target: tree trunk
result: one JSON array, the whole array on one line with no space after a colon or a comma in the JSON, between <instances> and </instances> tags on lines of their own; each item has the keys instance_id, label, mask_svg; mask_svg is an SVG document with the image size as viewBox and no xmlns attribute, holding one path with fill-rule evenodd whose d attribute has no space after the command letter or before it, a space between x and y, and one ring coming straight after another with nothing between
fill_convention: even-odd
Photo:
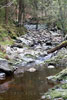
<instances>
[{"instance_id":1,"label":"tree trunk","mask_svg":"<svg viewBox=\"0 0 67 100\"><path fill-rule=\"evenodd\" d=\"M8 22L8 7L6 6L5 9L5 23L7 26ZM6 0L5 5L6 5L8 4L9 0Z\"/></svg>"},{"instance_id":2,"label":"tree trunk","mask_svg":"<svg viewBox=\"0 0 67 100\"><path fill-rule=\"evenodd\" d=\"M24 0L23 1L22 7L23 19L23 25L25 22L25 4Z\"/></svg>"},{"instance_id":3,"label":"tree trunk","mask_svg":"<svg viewBox=\"0 0 67 100\"><path fill-rule=\"evenodd\" d=\"M23 12L23 25L25 22L25 9Z\"/></svg>"},{"instance_id":4,"label":"tree trunk","mask_svg":"<svg viewBox=\"0 0 67 100\"><path fill-rule=\"evenodd\" d=\"M22 0L19 0L19 10L18 21L18 22L21 27L22 21Z\"/></svg>"},{"instance_id":5,"label":"tree trunk","mask_svg":"<svg viewBox=\"0 0 67 100\"><path fill-rule=\"evenodd\" d=\"M24 0L19 0L19 11L18 20L20 27L22 24L22 13L23 15L23 24L25 20L25 11Z\"/></svg>"},{"instance_id":6,"label":"tree trunk","mask_svg":"<svg viewBox=\"0 0 67 100\"><path fill-rule=\"evenodd\" d=\"M16 17L16 21L18 21L18 5L16 5L16 11L15 15Z\"/></svg>"},{"instance_id":7,"label":"tree trunk","mask_svg":"<svg viewBox=\"0 0 67 100\"><path fill-rule=\"evenodd\" d=\"M34 5L34 16L36 23L36 31L38 28L38 21L39 23L38 18L38 13L37 15L38 8L38 4L37 6L38 2L39 1L35 0L33 1Z\"/></svg>"},{"instance_id":8,"label":"tree trunk","mask_svg":"<svg viewBox=\"0 0 67 100\"><path fill-rule=\"evenodd\" d=\"M65 27L63 14L61 3L61 0L58 0L59 8L60 20L61 25L62 27L63 35L64 37L66 33L65 32Z\"/></svg>"},{"instance_id":9,"label":"tree trunk","mask_svg":"<svg viewBox=\"0 0 67 100\"><path fill-rule=\"evenodd\" d=\"M67 46L67 41L63 41L61 44L52 49L48 51L47 52L47 53L51 53L55 52L55 51Z\"/></svg>"}]
</instances>

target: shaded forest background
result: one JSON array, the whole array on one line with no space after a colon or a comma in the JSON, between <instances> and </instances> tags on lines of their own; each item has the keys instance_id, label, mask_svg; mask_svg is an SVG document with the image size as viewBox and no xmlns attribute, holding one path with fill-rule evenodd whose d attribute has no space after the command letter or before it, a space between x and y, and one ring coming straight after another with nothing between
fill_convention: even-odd
<instances>
[{"instance_id":1,"label":"shaded forest background","mask_svg":"<svg viewBox=\"0 0 67 100\"><path fill-rule=\"evenodd\" d=\"M67 0L0 0L0 24L4 24L9 25L14 24L16 26L21 26L25 24L26 23L37 23L37 22L41 24L45 24L49 27L53 27L56 26L62 30L65 36L67 29Z\"/></svg>"}]
</instances>

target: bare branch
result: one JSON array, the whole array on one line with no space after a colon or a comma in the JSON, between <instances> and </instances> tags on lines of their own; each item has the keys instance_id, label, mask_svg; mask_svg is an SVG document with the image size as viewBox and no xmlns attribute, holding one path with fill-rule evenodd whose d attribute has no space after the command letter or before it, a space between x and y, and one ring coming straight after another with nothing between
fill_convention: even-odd
<instances>
[{"instance_id":1,"label":"bare branch","mask_svg":"<svg viewBox=\"0 0 67 100\"><path fill-rule=\"evenodd\" d=\"M9 4L3 5L5 6L0 5L0 9L7 7L9 7L15 2L13 1L11 2L7 3Z\"/></svg>"}]
</instances>

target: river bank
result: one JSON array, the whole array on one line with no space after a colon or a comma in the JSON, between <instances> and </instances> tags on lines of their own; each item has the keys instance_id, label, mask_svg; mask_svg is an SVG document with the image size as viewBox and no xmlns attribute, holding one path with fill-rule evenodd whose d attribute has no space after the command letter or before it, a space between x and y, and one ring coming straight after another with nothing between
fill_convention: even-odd
<instances>
[{"instance_id":1,"label":"river bank","mask_svg":"<svg viewBox=\"0 0 67 100\"><path fill-rule=\"evenodd\" d=\"M55 86L55 87L51 89L46 93L42 96L44 100L47 100L45 99L50 100L66 100L67 98L67 68L65 69L59 73L53 76L46 77L48 78L46 79L50 82L48 83L54 83L55 84L60 83L60 84Z\"/></svg>"}]
</instances>

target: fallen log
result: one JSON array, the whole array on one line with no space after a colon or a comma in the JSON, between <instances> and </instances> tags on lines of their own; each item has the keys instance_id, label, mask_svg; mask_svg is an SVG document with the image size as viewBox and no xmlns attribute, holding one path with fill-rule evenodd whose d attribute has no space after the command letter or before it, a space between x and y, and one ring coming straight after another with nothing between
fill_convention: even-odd
<instances>
[{"instance_id":1,"label":"fallen log","mask_svg":"<svg viewBox=\"0 0 67 100\"><path fill-rule=\"evenodd\" d=\"M67 46L67 41L63 41L63 42L54 48L51 49L47 51L48 55L50 53L56 52L55 51Z\"/></svg>"}]
</instances>

